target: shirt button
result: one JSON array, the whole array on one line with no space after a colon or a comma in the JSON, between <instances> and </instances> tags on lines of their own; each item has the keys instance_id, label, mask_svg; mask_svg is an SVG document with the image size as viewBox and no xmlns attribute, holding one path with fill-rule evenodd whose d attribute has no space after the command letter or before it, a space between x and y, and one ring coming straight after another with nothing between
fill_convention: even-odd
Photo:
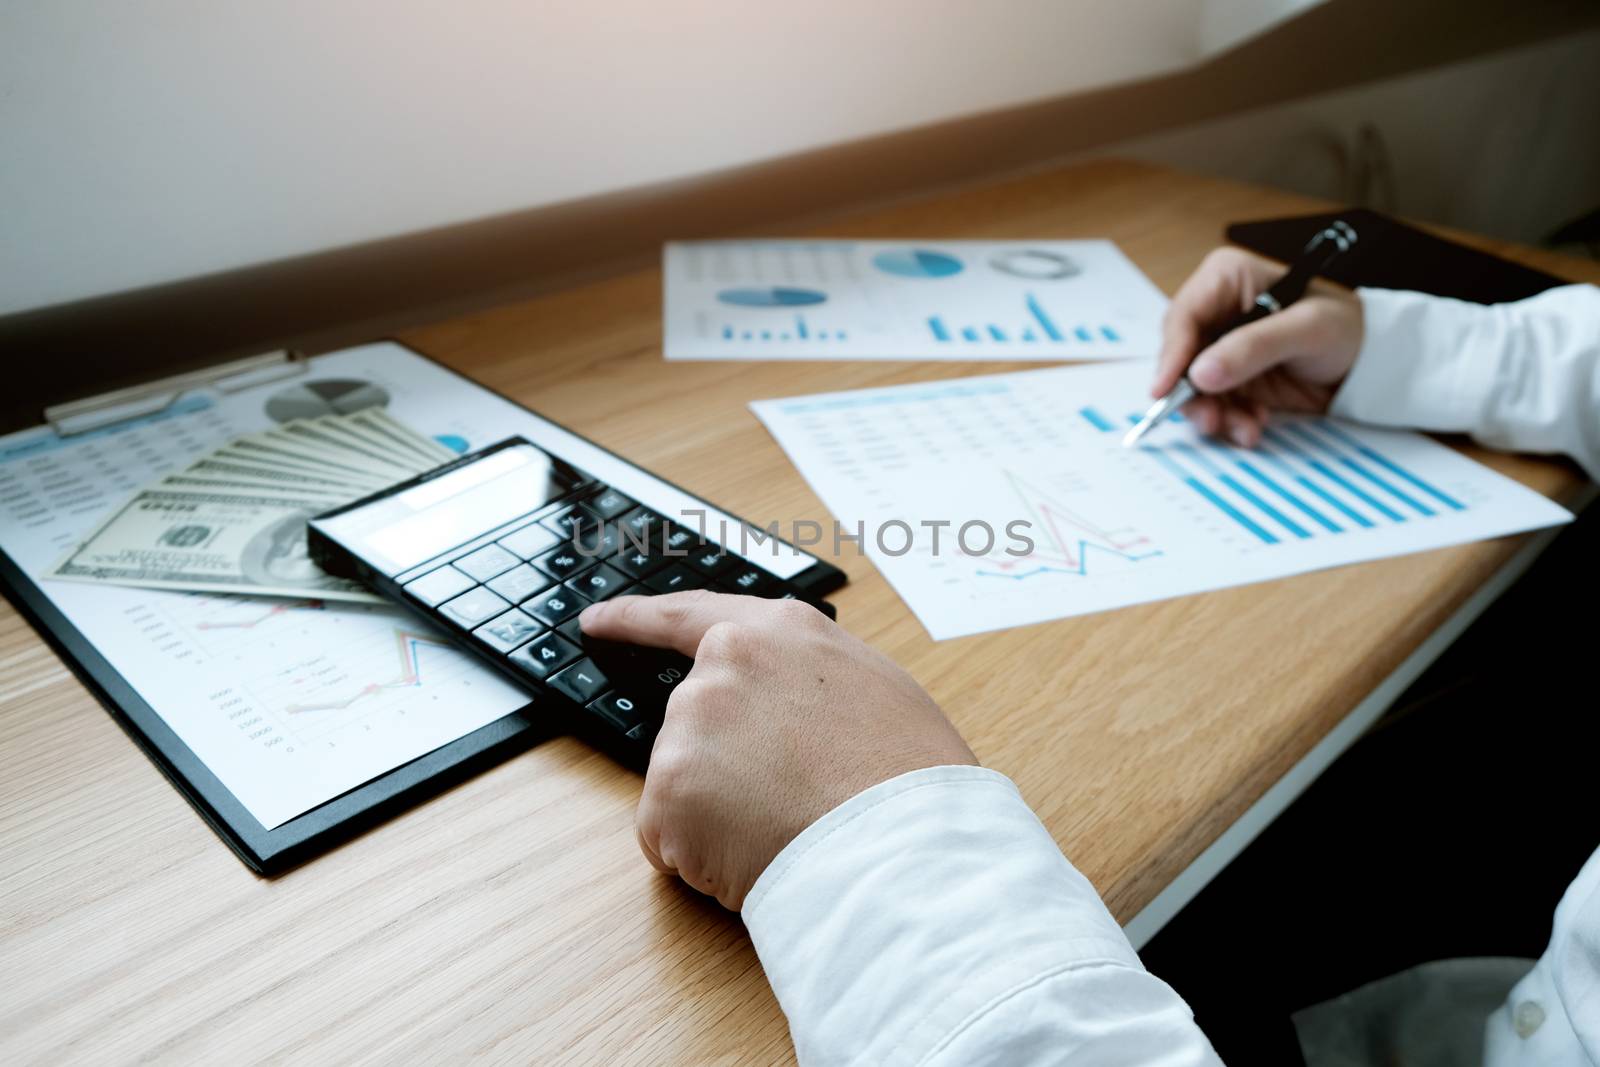
<instances>
[{"instance_id":1,"label":"shirt button","mask_svg":"<svg viewBox=\"0 0 1600 1067\"><path fill-rule=\"evenodd\" d=\"M1513 1026L1519 1037L1525 1039L1531 1037L1540 1027L1545 1020L1546 1016L1544 1011L1540 1004L1534 1001L1524 1001L1516 1006L1513 1016Z\"/></svg>"}]
</instances>

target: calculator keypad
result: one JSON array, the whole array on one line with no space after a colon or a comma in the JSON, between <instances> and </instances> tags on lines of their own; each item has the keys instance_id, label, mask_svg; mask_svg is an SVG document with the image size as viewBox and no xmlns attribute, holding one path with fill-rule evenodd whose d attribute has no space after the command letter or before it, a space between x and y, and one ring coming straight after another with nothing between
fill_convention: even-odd
<instances>
[{"instance_id":1,"label":"calculator keypad","mask_svg":"<svg viewBox=\"0 0 1600 1067\"><path fill-rule=\"evenodd\" d=\"M595 558L581 554L571 544L566 544L532 561L534 566L556 580L564 580L581 572L597 562Z\"/></svg>"},{"instance_id":2,"label":"calculator keypad","mask_svg":"<svg viewBox=\"0 0 1600 1067\"><path fill-rule=\"evenodd\" d=\"M529 560L561 543L564 539L538 523L532 523L501 538L498 544L523 560Z\"/></svg>"},{"instance_id":3,"label":"calculator keypad","mask_svg":"<svg viewBox=\"0 0 1600 1067\"><path fill-rule=\"evenodd\" d=\"M520 610L512 609L497 617L473 631L474 636L497 651L508 652L527 641L542 629L537 621Z\"/></svg>"},{"instance_id":4,"label":"calculator keypad","mask_svg":"<svg viewBox=\"0 0 1600 1067\"><path fill-rule=\"evenodd\" d=\"M591 601L577 593L563 587L555 587L543 595L524 603L522 607L547 626L554 627L579 613Z\"/></svg>"},{"instance_id":5,"label":"calculator keypad","mask_svg":"<svg viewBox=\"0 0 1600 1067\"><path fill-rule=\"evenodd\" d=\"M429 607L434 607L472 587L475 583L470 577L447 564L408 583L404 588L407 594Z\"/></svg>"},{"instance_id":6,"label":"calculator keypad","mask_svg":"<svg viewBox=\"0 0 1600 1067\"><path fill-rule=\"evenodd\" d=\"M620 592L622 588L630 583L630 579L608 564L599 565L575 578L570 579L565 583L568 588L580 593L591 601L603 600Z\"/></svg>"},{"instance_id":7,"label":"calculator keypad","mask_svg":"<svg viewBox=\"0 0 1600 1067\"><path fill-rule=\"evenodd\" d=\"M479 586L441 605L439 610L448 620L463 628L470 629L507 610L511 605L504 599L485 587Z\"/></svg>"},{"instance_id":8,"label":"calculator keypad","mask_svg":"<svg viewBox=\"0 0 1600 1067\"><path fill-rule=\"evenodd\" d=\"M589 659L583 658L551 677L547 683L579 704L586 704L609 688L609 680Z\"/></svg>"},{"instance_id":9,"label":"calculator keypad","mask_svg":"<svg viewBox=\"0 0 1600 1067\"><path fill-rule=\"evenodd\" d=\"M595 639L583 632L577 617L588 604L620 595L650 595L702 588L772 597L801 594L763 569L725 552L612 488L601 487L581 500L473 550L409 582L403 589L409 598L470 635L480 651L492 651L530 687L547 687L579 705L597 723L646 748L658 732L668 699L692 668L692 660L675 652Z\"/></svg>"},{"instance_id":10,"label":"calculator keypad","mask_svg":"<svg viewBox=\"0 0 1600 1067\"><path fill-rule=\"evenodd\" d=\"M519 558L497 544L491 544L455 561L454 566L479 582L483 582L516 566L522 562Z\"/></svg>"},{"instance_id":11,"label":"calculator keypad","mask_svg":"<svg viewBox=\"0 0 1600 1067\"><path fill-rule=\"evenodd\" d=\"M521 564L513 569L490 580L486 585L492 590L512 603L521 603L551 585L550 578L526 564Z\"/></svg>"},{"instance_id":12,"label":"calculator keypad","mask_svg":"<svg viewBox=\"0 0 1600 1067\"><path fill-rule=\"evenodd\" d=\"M608 488L588 501L586 506L603 519L613 519L635 507L635 502L617 490Z\"/></svg>"},{"instance_id":13,"label":"calculator keypad","mask_svg":"<svg viewBox=\"0 0 1600 1067\"><path fill-rule=\"evenodd\" d=\"M580 649L573 643L553 632L548 631L545 635L518 648L508 657L518 668L537 679L542 680L566 666L581 655Z\"/></svg>"}]
</instances>

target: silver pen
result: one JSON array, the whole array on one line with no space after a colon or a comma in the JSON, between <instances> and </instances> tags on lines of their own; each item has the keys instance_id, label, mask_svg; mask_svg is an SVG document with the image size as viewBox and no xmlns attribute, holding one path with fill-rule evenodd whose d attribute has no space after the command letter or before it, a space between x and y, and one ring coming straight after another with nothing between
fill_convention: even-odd
<instances>
[{"instance_id":1,"label":"silver pen","mask_svg":"<svg viewBox=\"0 0 1600 1067\"><path fill-rule=\"evenodd\" d=\"M1342 220L1335 220L1313 237L1302 253L1284 274L1265 291L1258 295L1249 309L1217 333L1216 338L1290 306L1304 294L1313 278L1327 269L1335 259L1356 245L1358 236L1354 228ZM1121 441L1124 447L1133 447L1157 425L1199 394L1185 374L1169 392L1157 400Z\"/></svg>"}]
</instances>

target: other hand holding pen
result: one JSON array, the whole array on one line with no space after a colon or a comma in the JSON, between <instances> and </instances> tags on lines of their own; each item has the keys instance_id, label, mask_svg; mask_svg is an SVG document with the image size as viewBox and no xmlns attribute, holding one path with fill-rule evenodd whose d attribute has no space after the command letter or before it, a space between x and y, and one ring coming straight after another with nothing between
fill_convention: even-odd
<instances>
[{"instance_id":1,"label":"other hand holding pen","mask_svg":"<svg viewBox=\"0 0 1600 1067\"><path fill-rule=\"evenodd\" d=\"M1187 370L1190 382L1202 395L1186 404L1184 410L1203 433L1221 435L1246 448L1258 444L1270 409L1323 413L1360 352L1364 330L1361 304L1353 293L1330 283L1316 281L1305 297L1281 311L1217 337L1283 270L1270 261L1239 249L1219 248L1211 252L1179 290L1164 316L1162 349L1151 391L1153 397L1164 396Z\"/></svg>"}]
</instances>

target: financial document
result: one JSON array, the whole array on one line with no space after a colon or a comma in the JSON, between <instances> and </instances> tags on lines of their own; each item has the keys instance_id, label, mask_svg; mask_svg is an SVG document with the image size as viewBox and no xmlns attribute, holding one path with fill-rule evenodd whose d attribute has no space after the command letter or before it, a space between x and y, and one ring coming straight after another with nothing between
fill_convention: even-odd
<instances>
[{"instance_id":1,"label":"financial document","mask_svg":"<svg viewBox=\"0 0 1600 1067\"><path fill-rule=\"evenodd\" d=\"M664 348L668 359L741 359L1091 360L1156 355L1165 297L1112 242L1101 240L1049 241L925 241L757 240L688 242L667 245L664 252Z\"/></svg>"},{"instance_id":2,"label":"financial document","mask_svg":"<svg viewBox=\"0 0 1600 1067\"><path fill-rule=\"evenodd\" d=\"M304 376L229 395L205 388L186 393L160 415L65 439L46 426L0 437L0 547L268 830L519 708L527 701L521 691L452 647L441 635L395 609L310 595L265 597L172 591L49 579L44 575L145 486L182 476L196 461L242 438L337 414L382 408L453 455L520 433L666 515L701 506L692 497L652 479L590 443L397 345L377 344L314 358ZM787 577L810 563L810 559L792 551L762 563ZM706 515L713 528L731 518L711 508Z\"/></svg>"},{"instance_id":3,"label":"financial document","mask_svg":"<svg viewBox=\"0 0 1600 1067\"><path fill-rule=\"evenodd\" d=\"M1247 451L1204 438L1182 419L1159 426L1140 448L1123 449L1120 439L1148 402L1149 363L1044 370L757 402L751 406L851 537L860 529L862 548L936 640L1056 619L1569 522L1571 515L1552 501L1420 434L1373 429L1324 418L1288 417L1275 420L1260 448Z\"/></svg>"}]
</instances>

